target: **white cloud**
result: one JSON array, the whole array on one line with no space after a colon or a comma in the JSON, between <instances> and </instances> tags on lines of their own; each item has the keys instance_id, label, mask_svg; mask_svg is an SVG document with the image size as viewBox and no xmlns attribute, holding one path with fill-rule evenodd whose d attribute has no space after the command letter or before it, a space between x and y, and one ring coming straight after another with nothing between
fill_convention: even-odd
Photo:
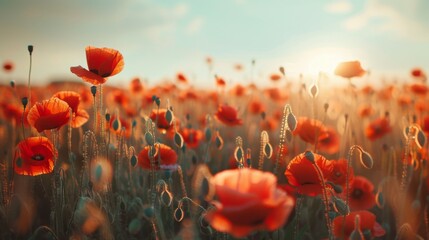
<instances>
[{"instance_id":1,"label":"white cloud","mask_svg":"<svg viewBox=\"0 0 429 240\"><path fill-rule=\"evenodd\" d=\"M352 4L347 0L336 0L332 2L325 6L325 11L329 12L330 13L342 14L349 13L353 8Z\"/></svg>"},{"instance_id":2,"label":"white cloud","mask_svg":"<svg viewBox=\"0 0 429 240\"><path fill-rule=\"evenodd\" d=\"M392 33L398 36L415 40L429 40L429 24L419 20L420 13L418 12L422 9L419 8L421 2L417 0L406 1L406 4L399 2L391 1L389 2L381 0L367 0L367 1L362 11L348 18L343 22L343 26L349 30L362 30L366 29L379 31L381 33Z\"/></svg>"},{"instance_id":3,"label":"white cloud","mask_svg":"<svg viewBox=\"0 0 429 240\"><path fill-rule=\"evenodd\" d=\"M201 30L204 24L204 19L201 17L196 17L187 25L186 30L188 34L194 34Z\"/></svg>"}]
</instances>

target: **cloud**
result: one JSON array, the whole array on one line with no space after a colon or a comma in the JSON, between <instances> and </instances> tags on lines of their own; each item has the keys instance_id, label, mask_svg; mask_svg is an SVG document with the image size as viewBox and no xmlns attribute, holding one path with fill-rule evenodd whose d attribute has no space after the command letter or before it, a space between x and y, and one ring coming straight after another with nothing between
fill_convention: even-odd
<instances>
[{"instance_id":1,"label":"cloud","mask_svg":"<svg viewBox=\"0 0 429 240\"><path fill-rule=\"evenodd\" d=\"M352 4L347 0L336 0L332 2L325 6L325 11L336 14L345 14L351 12L353 8Z\"/></svg>"},{"instance_id":2,"label":"cloud","mask_svg":"<svg viewBox=\"0 0 429 240\"><path fill-rule=\"evenodd\" d=\"M426 15L419 6L423 3L419 0L414 0L406 1L406 4L395 1L386 2L382 0L367 0L363 10L347 18L343 23L343 25L346 29L355 31L362 30L374 30L380 33L390 33L405 38L415 40L429 40L429 24L419 18Z\"/></svg>"},{"instance_id":3,"label":"cloud","mask_svg":"<svg viewBox=\"0 0 429 240\"><path fill-rule=\"evenodd\" d=\"M186 30L187 33L192 35L193 34L198 33L196 32L200 31L204 24L204 19L201 17L196 17L187 25Z\"/></svg>"}]
</instances>

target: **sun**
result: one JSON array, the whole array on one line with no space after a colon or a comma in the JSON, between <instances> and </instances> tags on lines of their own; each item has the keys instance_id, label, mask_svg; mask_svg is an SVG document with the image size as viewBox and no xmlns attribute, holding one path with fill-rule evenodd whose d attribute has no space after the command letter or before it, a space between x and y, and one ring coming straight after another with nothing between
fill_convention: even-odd
<instances>
[{"instance_id":1,"label":"sun","mask_svg":"<svg viewBox=\"0 0 429 240\"><path fill-rule=\"evenodd\" d=\"M340 62L354 60L358 59L358 55L349 50L341 48L331 47L326 48L320 48L314 49L303 54L303 60L302 69L304 73L315 76L321 73L325 73L331 75L333 74L336 67Z\"/></svg>"}]
</instances>

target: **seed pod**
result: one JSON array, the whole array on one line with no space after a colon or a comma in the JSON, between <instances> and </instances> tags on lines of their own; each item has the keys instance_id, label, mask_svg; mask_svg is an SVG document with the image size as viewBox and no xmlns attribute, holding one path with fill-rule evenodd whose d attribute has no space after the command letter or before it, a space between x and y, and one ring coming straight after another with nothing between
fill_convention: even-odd
<instances>
[{"instance_id":1,"label":"seed pod","mask_svg":"<svg viewBox=\"0 0 429 240\"><path fill-rule=\"evenodd\" d=\"M363 166L368 169L371 169L373 166L373 159L371 155L367 152L362 150L361 152L360 161Z\"/></svg>"},{"instance_id":2,"label":"seed pod","mask_svg":"<svg viewBox=\"0 0 429 240\"><path fill-rule=\"evenodd\" d=\"M180 148L182 148L184 144L184 140L181 134L177 132L176 132L174 136L174 139L175 145L179 147Z\"/></svg>"}]
</instances>

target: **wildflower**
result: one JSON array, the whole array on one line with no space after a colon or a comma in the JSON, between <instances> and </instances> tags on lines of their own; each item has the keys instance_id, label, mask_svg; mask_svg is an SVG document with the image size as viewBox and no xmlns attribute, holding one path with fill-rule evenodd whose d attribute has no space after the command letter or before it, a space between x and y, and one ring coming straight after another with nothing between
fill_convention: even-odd
<instances>
[{"instance_id":1,"label":"wildflower","mask_svg":"<svg viewBox=\"0 0 429 240\"><path fill-rule=\"evenodd\" d=\"M365 104L361 105L358 109L358 115L362 118L368 117L372 115L374 111L372 106L370 105Z\"/></svg>"},{"instance_id":2,"label":"wildflower","mask_svg":"<svg viewBox=\"0 0 429 240\"><path fill-rule=\"evenodd\" d=\"M323 190L320 181L319 177L314 167L312 162L308 159L305 153L301 153L290 161L285 173L287 179L289 184L297 188L297 191L302 194L310 196L315 196L321 194ZM315 164L320 168L324 176L326 182L328 176L330 176L332 171L333 167L332 163L319 154L313 153L314 157Z\"/></svg>"},{"instance_id":3,"label":"wildflower","mask_svg":"<svg viewBox=\"0 0 429 240\"><path fill-rule=\"evenodd\" d=\"M286 193L277 187L277 179L272 173L246 168L242 169L226 170L215 175L212 180L218 200L212 202L217 209L207 212L206 219L212 227L218 231L228 233L238 238L247 236L255 231L262 230L273 231L283 226L287 220L293 208L294 204L293 198L289 197Z\"/></svg>"},{"instance_id":4,"label":"wildflower","mask_svg":"<svg viewBox=\"0 0 429 240\"><path fill-rule=\"evenodd\" d=\"M424 84L418 83L414 83L410 85L410 90L417 95L421 95L422 96L426 95L427 91L428 93L428 87Z\"/></svg>"},{"instance_id":5,"label":"wildflower","mask_svg":"<svg viewBox=\"0 0 429 240\"><path fill-rule=\"evenodd\" d=\"M187 147L192 148L197 148L203 138L203 133L202 131L198 129L188 128L184 128L179 131L183 138L185 142Z\"/></svg>"},{"instance_id":6,"label":"wildflower","mask_svg":"<svg viewBox=\"0 0 429 240\"><path fill-rule=\"evenodd\" d=\"M17 146L17 153L14 160L14 169L17 174L24 175L35 176L49 173L53 171L54 165L54 159L57 155L53 145L46 137L30 137L20 142Z\"/></svg>"},{"instance_id":7,"label":"wildflower","mask_svg":"<svg viewBox=\"0 0 429 240\"><path fill-rule=\"evenodd\" d=\"M177 155L175 151L168 146L164 144L160 143L156 143L153 148L154 153L153 156L154 166L155 170L164 169L168 169L177 167ZM149 170L151 169L151 157L149 156L150 146L145 146L141 151L138 156L138 162L140 166L144 169Z\"/></svg>"},{"instance_id":8,"label":"wildflower","mask_svg":"<svg viewBox=\"0 0 429 240\"><path fill-rule=\"evenodd\" d=\"M237 110L234 108L230 106L226 105L220 105L217 112L215 115L216 119L227 125L232 126L240 125L242 124L242 120L238 118L237 117Z\"/></svg>"},{"instance_id":9,"label":"wildflower","mask_svg":"<svg viewBox=\"0 0 429 240\"><path fill-rule=\"evenodd\" d=\"M335 75L340 76L346 78L350 78L363 76L365 74L365 70L362 69L361 64L359 61L350 61L346 62L342 62L338 64L335 70Z\"/></svg>"},{"instance_id":10,"label":"wildflower","mask_svg":"<svg viewBox=\"0 0 429 240\"><path fill-rule=\"evenodd\" d=\"M373 141L379 138L383 137L383 136L391 131L391 127L389 121L390 120L386 117L382 117L375 120L368 125L365 130L365 134L368 139L372 141Z\"/></svg>"},{"instance_id":11,"label":"wildflower","mask_svg":"<svg viewBox=\"0 0 429 240\"><path fill-rule=\"evenodd\" d=\"M64 125L69 121L69 106L66 102L55 97L36 103L29 111L27 119L30 125L37 129L38 132L41 132L45 130L55 129L59 128Z\"/></svg>"},{"instance_id":12,"label":"wildflower","mask_svg":"<svg viewBox=\"0 0 429 240\"><path fill-rule=\"evenodd\" d=\"M157 123L157 127L160 129L168 131L169 130L173 130L173 124L175 120L177 122L175 123L178 127L179 124L178 119L174 118L173 118L172 122L167 121L166 115L167 111L167 109L160 108L162 109L153 109L149 117L154 123L156 122Z\"/></svg>"},{"instance_id":13,"label":"wildflower","mask_svg":"<svg viewBox=\"0 0 429 240\"><path fill-rule=\"evenodd\" d=\"M319 138L318 139L318 144L320 151L324 152L328 154L333 154L339 151L340 145L340 139L338 134L334 129L329 127L322 133L321 133Z\"/></svg>"},{"instance_id":14,"label":"wildflower","mask_svg":"<svg viewBox=\"0 0 429 240\"><path fill-rule=\"evenodd\" d=\"M122 71L124 64L123 58L122 54L118 51L110 48L98 48L90 46L85 48L86 52L86 56L87 60L88 70L80 66L72 67L70 68L71 72L80 77L86 82L96 85L105 83L107 81L107 77L110 77L115 75Z\"/></svg>"},{"instance_id":15,"label":"wildflower","mask_svg":"<svg viewBox=\"0 0 429 240\"><path fill-rule=\"evenodd\" d=\"M187 78L184 74L179 72L179 73L176 74L176 79L178 82L185 83L185 84L188 83L188 79Z\"/></svg>"},{"instance_id":16,"label":"wildflower","mask_svg":"<svg viewBox=\"0 0 429 240\"><path fill-rule=\"evenodd\" d=\"M78 93L71 91L61 91L56 93L53 97L56 97L66 102L72 110L72 115L73 113L71 125L74 129L80 127L88 121L89 117L89 115L86 110L82 109L79 108L80 100L80 96Z\"/></svg>"},{"instance_id":17,"label":"wildflower","mask_svg":"<svg viewBox=\"0 0 429 240\"><path fill-rule=\"evenodd\" d=\"M14 67L14 66L13 62L9 61L5 61L3 64L3 69L5 72L9 72L13 71Z\"/></svg>"},{"instance_id":18,"label":"wildflower","mask_svg":"<svg viewBox=\"0 0 429 240\"><path fill-rule=\"evenodd\" d=\"M138 94L142 92L143 90L143 86L139 78L135 77L137 78L133 78L130 83L129 88L130 86L130 92L137 95Z\"/></svg>"},{"instance_id":19,"label":"wildflower","mask_svg":"<svg viewBox=\"0 0 429 240\"><path fill-rule=\"evenodd\" d=\"M274 82L275 82L281 79L282 76L280 74L274 73L270 75L270 80Z\"/></svg>"},{"instance_id":20,"label":"wildflower","mask_svg":"<svg viewBox=\"0 0 429 240\"><path fill-rule=\"evenodd\" d=\"M22 116L23 112L23 110L22 106L20 107L14 104L0 103L0 108L2 109L3 115L6 119L12 122L13 120L17 126L19 124L21 123L21 120L23 120L24 126L28 126L28 124L29 124L27 119L28 113L28 107L24 113L24 117Z\"/></svg>"},{"instance_id":21,"label":"wildflower","mask_svg":"<svg viewBox=\"0 0 429 240\"><path fill-rule=\"evenodd\" d=\"M347 171L347 160L343 159L338 159L340 160L335 160L331 161L331 162L333 166L332 172L327 176L328 180L334 183L334 184L342 186L344 188L346 187L347 181L351 183L354 177L353 168L351 168L350 166L348 179L346 179Z\"/></svg>"},{"instance_id":22,"label":"wildflower","mask_svg":"<svg viewBox=\"0 0 429 240\"><path fill-rule=\"evenodd\" d=\"M351 213L345 217L345 224L344 221L344 217L340 216L336 217L333 221L333 230L334 236L340 239L348 239L351 234L355 228L355 219L356 215L360 215L360 229L364 232L368 229L373 237L380 237L385 234L385 230L381 227L379 223L376 222L376 217L372 212L366 211L356 211Z\"/></svg>"},{"instance_id":23,"label":"wildflower","mask_svg":"<svg viewBox=\"0 0 429 240\"><path fill-rule=\"evenodd\" d=\"M323 123L317 120L308 118L306 117L299 117L297 126L293 134L295 135L299 135L299 136L303 141L311 144L315 144L318 139L326 137L326 136L322 135L327 131L327 129L323 124Z\"/></svg>"},{"instance_id":24,"label":"wildflower","mask_svg":"<svg viewBox=\"0 0 429 240\"><path fill-rule=\"evenodd\" d=\"M263 103L260 100L256 99L250 102L248 106L248 109L250 113L256 115L260 114L265 111L265 107Z\"/></svg>"},{"instance_id":25,"label":"wildflower","mask_svg":"<svg viewBox=\"0 0 429 240\"><path fill-rule=\"evenodd\" d=\"M349 203L351 210L366 210L372 208L375 204L375 194L373 193L374 189L373 185L369 180L364 177L360 176L356 176L350 186L349 193Z\"/></svg>"}]
</instances>

